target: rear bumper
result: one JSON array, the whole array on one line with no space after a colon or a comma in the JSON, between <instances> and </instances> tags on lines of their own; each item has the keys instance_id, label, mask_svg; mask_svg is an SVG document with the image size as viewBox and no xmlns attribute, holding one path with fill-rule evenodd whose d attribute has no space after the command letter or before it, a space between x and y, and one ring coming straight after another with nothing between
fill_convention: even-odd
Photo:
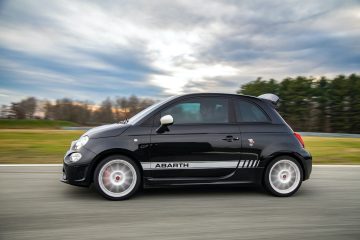
<instances>
[{"instance_id":1,"label":"rear bumper","mask_svg":"<svg viewBox=\"0 0 360 240\"><path fill-rule=\"evenodd\" d=\"M302 180L306 180L309 179L312 171L312 159L308 160L305 160L304 163L304 179Z\"/></svg>"},{"instance_id":2,"label":"rear bumper","mask_svg":"<svg viewBox=\"0 0 360 240\"><path fill-rule=\"evenodd\" d=\"M299 153L296 154L298 158L299 159L300 159L302 166L304 171L303 178L304 181L310 178L310 177L312 170L312 157L310 153L305 150L303 152Z\"/></svg>"}]
</instances>

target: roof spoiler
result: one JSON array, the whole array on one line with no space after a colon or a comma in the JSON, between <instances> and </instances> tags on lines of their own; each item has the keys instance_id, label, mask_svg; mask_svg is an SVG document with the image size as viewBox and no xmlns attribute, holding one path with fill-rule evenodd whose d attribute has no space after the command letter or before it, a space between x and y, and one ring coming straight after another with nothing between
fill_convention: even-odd
<instances>
[{"instance_id":1,"label":"roof spoiler","mask_svg":"<svg viewBox=\"0 0 360 240\"><path fill-rule=\"evenodd\" d=\"M278 104L280 99L277 95L269 93L265 93L267 94L263 94L259 96L258 97L258 98L267 100L271 102L276 108Z\"/></svg>"}]
</instances>

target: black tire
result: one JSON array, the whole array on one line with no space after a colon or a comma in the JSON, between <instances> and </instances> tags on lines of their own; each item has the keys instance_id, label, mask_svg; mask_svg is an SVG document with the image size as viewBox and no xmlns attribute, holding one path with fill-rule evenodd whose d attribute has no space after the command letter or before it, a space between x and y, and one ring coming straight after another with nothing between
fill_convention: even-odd
<instances>
[{"instance_id":1,"label":"black tire","mask_svg":"<svg viewBox=\"0 0 360 240\"><path fill-rule=\"evenodd\" d=\"M303 171L300 165L297 160L292 157L288 156L281 156L272 160L268 165L265 171L263 184L265 189L271 194L278 197L288 197L292 195L297 192L301 185L303 180ZM287 165L289 169L294 170L294 174L292 171L288 171L284 170ZM295 183L291 184L291 183L293 178ZM270 173L272 173L272 177L270 179ZM286 188L287 185L290 185L291 187ZM275 171L279 169L281 171ZM284 189L281 188L284 187Z\"/></svg>"},{"instance_id":2,"label":"black tire","mask_svg":"<svg viewBox=\"0 0 360 240\"><path fill-rule=\"evenodd\" d=\"M126 156L120 155L112 155L102 160L95 169L93 179L95 188L101 195L107 199L116 201L120 200L124 200L129 198L135 194L140 188L142 178L140 169L134 160ZM110 190L113 188L118 189L126 187L129 182L131 182L127 188L123 190L118 191ZM109 170L107 168L111 166L116 166L117 168ZM108 177L104 175L108 174ZM124 171L121 169L125 169Z\"/></svg>"}]
</instances>

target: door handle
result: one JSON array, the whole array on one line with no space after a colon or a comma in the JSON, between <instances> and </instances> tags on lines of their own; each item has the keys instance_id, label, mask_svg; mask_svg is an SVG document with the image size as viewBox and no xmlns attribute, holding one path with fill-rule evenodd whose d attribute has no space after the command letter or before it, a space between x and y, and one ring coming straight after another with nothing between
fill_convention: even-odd
<instances>
[{"instance_id":1,"label":"door handle","mask_svg":"<svg viewBox=\"0 0 360 240\"><path fill-rule=\"evenodd\" d=\"M223 140L229 142L236 141L240 139L237 137L230 136L226 136L226 137L221 140Z\"/></svg>"}]
</instances>

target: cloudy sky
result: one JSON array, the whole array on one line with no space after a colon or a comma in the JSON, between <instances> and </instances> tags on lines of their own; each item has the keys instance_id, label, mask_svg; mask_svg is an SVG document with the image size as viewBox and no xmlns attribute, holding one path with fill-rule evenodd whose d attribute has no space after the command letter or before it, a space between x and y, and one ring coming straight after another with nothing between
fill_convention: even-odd
<instances>
[{"instance_id":1,"label":"cloudy sky","mask_svg":"<svg viewBox=\"0 0 360 240\"><path fill-rule=\"evenodd\" d=\"M0 0L0 104L7 104L27 96L51 99L66 97L81 100L101 101L107 96L127 96L133 94L161 99L166 96L183 93L207 91L233 93L243 84L259 77L280 79L289 76L305 75L310 76L330 76L360 72L360 1L335 0L319 1L284 1L280 0L264 1L214 1L180 0L148 1L74 1Z\"/></svg>"}]
</instances>

